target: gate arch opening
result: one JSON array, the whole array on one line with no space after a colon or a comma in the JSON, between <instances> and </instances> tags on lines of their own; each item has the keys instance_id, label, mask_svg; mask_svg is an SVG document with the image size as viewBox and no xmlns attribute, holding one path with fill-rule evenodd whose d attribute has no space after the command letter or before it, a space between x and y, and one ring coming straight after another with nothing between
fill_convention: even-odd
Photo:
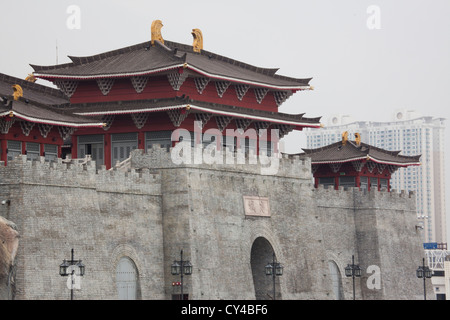
<instances>
[{"instance_id":1,"label":"gate arch opening","mask_svg":"<svg viewBox=\"0 0 450 320\"><path fill-rule=\"evenodd\" d=\"M267 276L265 273L265 267L268 263L272 263L274 251L272 246L266 238L262 237L257 237L253 243L251 250L251 264L253 280L255 291L255 296L256 300L273 300L273 287L274 285L272 276ZM276 277L275 282L275 299L279 301L282 297L280 287L280 277Z\"/></svg>"}]
</instances>

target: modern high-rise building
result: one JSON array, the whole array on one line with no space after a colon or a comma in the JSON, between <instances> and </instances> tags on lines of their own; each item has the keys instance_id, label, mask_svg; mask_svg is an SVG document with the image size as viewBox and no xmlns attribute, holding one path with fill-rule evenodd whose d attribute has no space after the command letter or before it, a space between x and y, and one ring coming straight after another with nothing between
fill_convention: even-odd
<instances>
[{"instance_id":1,"label":"modern high-rise building","mask_svg":"<svg viewBox=\"0 0 450 320\"><path fill-rule=\"evenodd\" d=\"M354 139L354 134L359 132L362 142L391 151L400 151L404 155L414 155L421 154L421 165L401 169L394 173L391 180L391 188L398 190L414 191L416 195L417 207L417 214L420 224L424 229L424 242L431 242L446 243L445 177L444 172L444 131L445 127L443 118L434 118L430 116L424 116L414 111L402 109L394 112L392 120L388 122L354 121L350 116L340 115L333 115L328 120L328 124L323 128L318 130L306 129L307 148L317 148L331 144L342 139L342 133L348 131L348 139Z\"/></svg>"}]
</instances>

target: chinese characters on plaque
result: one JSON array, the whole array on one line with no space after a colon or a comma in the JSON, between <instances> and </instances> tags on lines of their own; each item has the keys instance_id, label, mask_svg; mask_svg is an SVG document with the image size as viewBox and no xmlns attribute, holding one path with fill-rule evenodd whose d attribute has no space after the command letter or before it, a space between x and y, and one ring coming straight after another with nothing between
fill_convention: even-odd
<instances>
[{"instance_id":1,"label":"chinese characters on plaque","mask_svg":"<svg viewBox=\"0 0 450 320\"><path fill-rule=\"evenodd\" d=\"M243 199L244 199L244 203L245 215L247 216L251 216L270 217L270 213L269 200L267 197L248 196L244 196Z\"/></svg>"}]
</instances>

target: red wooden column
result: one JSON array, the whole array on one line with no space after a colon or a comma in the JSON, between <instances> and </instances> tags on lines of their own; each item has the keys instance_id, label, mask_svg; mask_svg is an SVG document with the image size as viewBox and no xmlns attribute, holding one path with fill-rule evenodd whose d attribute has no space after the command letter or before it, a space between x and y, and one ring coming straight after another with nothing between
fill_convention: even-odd
<instances>
[{"instance_id":1,"label":"red wooden column","mask_svg":"<svg viewBox=\"0 0 450 320\"><path fill-rule=\"evenodd\" d=\"M138 132L138 149L146 150L145 149L145 132Z\"/></svg>"},{"instance_id":2,"label":"red wooden column","mask_svg":"<svg viewBox=\"0 0 450 320\"><path fill-rule=\"evenodd\" d=\"M4 139L0 141L1 153L1 161L4 161L6 166L7 162L7 141L8 140Z\"/></svg>"},{"instance_id":3,"label":"red wooden column","mask_svg":"<svg viewBox=\"0 0 450 320\"><path fill-rule=\"evenodd\" d=\"M361 188L360 187L360 176L358 173L355 178L355 187Z\"/></svg>"}]
</instances>

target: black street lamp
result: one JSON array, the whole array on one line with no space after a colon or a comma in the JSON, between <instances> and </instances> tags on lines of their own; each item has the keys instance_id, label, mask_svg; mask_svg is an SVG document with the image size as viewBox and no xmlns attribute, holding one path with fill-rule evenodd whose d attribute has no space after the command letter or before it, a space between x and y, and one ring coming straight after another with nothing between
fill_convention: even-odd
<instances>
[{"instance_id":1,"label":"black street lamp","mask_svg":"<svg viewBox=\"0 0 450 320\"><path fill-rule=\"evenodd\" d=\"M71 276L71 300L73 300L73 288L75 276L75 268L72 268L72 269L71 273L68 273L68 271L69 267L74 266L78 267L79 272L78 275L80 276L84 276L85 272L85 267L81 260L74 260L74 249L71 249L71 260L68 260L64 259L62 264L59 267L59 274L62 276Z\"/></svg>"},{"instance_id":2,"label":"black street lamp","mask_svg":"<svg viewBox=\"0 0 450 320\"><path fill-rule=\"evenodd\" d=\"M273 259L272 263L268 263L265 267L265 274L268 276L272 276L273 282L273 300L277 299L276 298L276 288L275 284L276 280L276 276L282 276L283 274L283 268L284 268L282 264L276 261L275 253L273 253Z\"/></svg>"},{"instance_id":3,"label":"black street lamp","mask_svg":"<svg viewBox=\"0 0 450 320\"><path fill-rule=\"evenodd\" d=\"M345 269L345 273L346 277L352 277L353 283L353 300L355 300L355 277L360 277L361 275L361 269L359 265L355 265L354 260L354 255L352 255L352 264L348 264L346 268Z\"/></svg>"},{"instance_id":4,"label":"black street lamp","mask_svg":"<svg viewBox=\"0 0 450 320\"><path fill-rule=\"evenodd\" d=\"M424 300L426 300L426 279L432 277L432 270L427 266L425 266L425 258L423 258L423 263L421 267L420 265L416 271L416 274L418 278L423 278L424 292Z\"/></svg>"},{"instance_id":5,"label":"black street lamp","mask_svg":"<svg viewBox=\"0 0 450 320\"><path fill-rule=\"evenodd\" d=\"M180 255L180 260L178 261L174 261L174 262L171 266L171 274L174 275L180 275L181 298L182 299L184 299L183 294L183 284L184 286L183 279L183 275L191 275L192 273L192 265L189 260L183 260L183 250L181 250Z\"/></svg>"}]
</instances>

